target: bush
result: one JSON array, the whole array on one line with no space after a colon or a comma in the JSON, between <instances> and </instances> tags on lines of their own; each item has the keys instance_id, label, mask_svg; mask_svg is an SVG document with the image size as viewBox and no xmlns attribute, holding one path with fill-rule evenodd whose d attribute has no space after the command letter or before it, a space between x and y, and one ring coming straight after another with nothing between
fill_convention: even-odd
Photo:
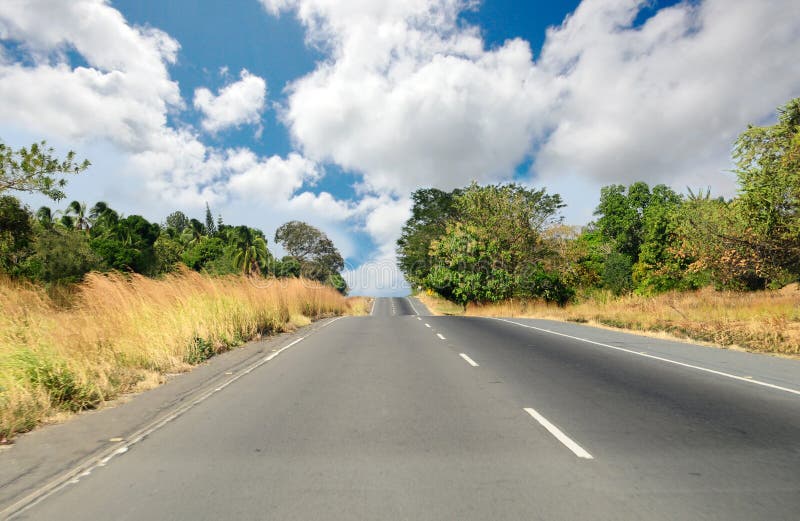
<instances>
[{"instance_id":1,"label":"bush","mask_svg":"<svg viewBox=\"0 0 800 521\"><path fill-rule=\"evenodd\" d=\"M530 297L537 298L550 302L556 303L560 306L564 306L573 299L575 295L575 291L563 281L558 273L545 271L541 266L537 266L529 272L523 275L520 279L517 289L517 296L524 298Z\"/></svg>"},{"instance_id":2,"label":"bush","mask_svg":"<svg viewBox=\"0 0 800 521\"><path fill-rule=\"evenodd\" d=\"M616 252L612 252L606 258L603 269L602 279L604 287L608 289L618 296L619 295L630 292L632 285L632 263L630 258L623 254Z\"/></svg>"}]
</instances>

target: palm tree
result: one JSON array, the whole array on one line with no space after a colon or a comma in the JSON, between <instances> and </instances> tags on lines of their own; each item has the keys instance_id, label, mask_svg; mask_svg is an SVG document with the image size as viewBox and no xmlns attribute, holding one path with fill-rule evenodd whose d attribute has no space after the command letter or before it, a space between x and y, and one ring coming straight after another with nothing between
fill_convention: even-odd
<instances>
[{"instance_id":1,"label":"palm tree","mask_svg":"<svg viewBox=\"0 0 800 521\"><path fill-rule=\"evenodd\" d=\"M75 220L73 216L65 214L63 214L60 219L59 222L60 225L67 229L72 229L76 228Z\"/></svg>"},{"instance_id":2,"label":"palm tree","mask_svg":"<svg viewBox=\"0 0 800 521\"><path fill-rule=\"evenodd\" d=\"M98 225L109 226L117 223L120 217L118 213L109 207L107 203L99 201L89 210L89 218L93 226Z\"/></svg>"},{"instance_id":3,"label":"palm tree","mask_svg":"<svg viewBox=\"0 0 800 521\"><path fill-rule=\"evenodd\" d=\"M260 273L269 260L270 254L267 248L266 241L260 233L246 226L238 226L230 230L229 235L229 244L233 251L233 261L235 269L241 269L244 275L250 275Z\"/></svg>"},{"instance_id":4,"label":"palm tree","mask_svg":"<svg viewBox=\"0 0 800 521\"><path fill-rule=\"evenodd\" d=\"M70 215L74 216L74 227L79 230L88 231L91 225L87 215L87 205L76 200L70 203L64 213L66 215Z\"/></svg>"},{"instance_id":5,"label":"palm tree","mask_svg":"<svg viewBox=\"0 0 800 521\"><path fill-rule=\"evenodd\" d=\"M46 206L42 206L37 210L36 214L36 218L41 225L46 229L51 229L56 223L55 215L50 208Z\"/></svg>"},{"instance_id":6,"label":"palm tree","mask_svg":"<svg viewBox=\"0 0 800 521\"><path fill-rule=\"evenodd\" d=\"M206 234L205 225L196 219L191 219L187 227L183 231L181 235L181 239L186 245L188 247L193 245L200 241Z\"/></svg>"}]
</instances>

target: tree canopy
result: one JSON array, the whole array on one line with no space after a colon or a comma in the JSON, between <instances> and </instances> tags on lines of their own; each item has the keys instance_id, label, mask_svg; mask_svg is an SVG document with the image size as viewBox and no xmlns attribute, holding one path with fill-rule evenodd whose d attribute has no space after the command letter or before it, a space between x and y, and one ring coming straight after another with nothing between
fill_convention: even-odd
<instances>
[{"instance_id":1,"label":"tree canopy","mask_svg":"<svg viewBox=\"0 0 800 521\"><path fill-rule=\"evenodd\" d=\"M63 191L67 181L61 176L77 174L87 169L91 163L87 160L80 162L75 159L75 153L70 151L62 161L54 155L54 150L43 141L15 150L0 141L0 194L8 190L27 192L39 192L56 201L63 199L66 195Z\"/></svg>"},{"instance_id":2,"label":"tree canopy","mask_svg":"<svg viewBox=\"0 0 800 521\"><path fill-rule=\"evenodd\" d=\"M343 281L336 277L344 267L344 261L340 253L331 240L324 232L304 222L298 221L290 221L280 226L275 232L275 242L281 245L288 254L299 263L301 276L341 287Z\"/></svg>"}]
</instances>

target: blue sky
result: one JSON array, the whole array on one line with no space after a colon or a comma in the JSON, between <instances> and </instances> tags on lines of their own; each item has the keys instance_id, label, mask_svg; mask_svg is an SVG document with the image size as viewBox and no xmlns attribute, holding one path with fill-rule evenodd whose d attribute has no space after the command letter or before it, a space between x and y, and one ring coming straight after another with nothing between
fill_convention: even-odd
<instances>
[{"instance_id":1,"label":"blue sky","mask_svg":"<svg viewBox=\"0 0 800 521\"><path fill-rule=\"evenodd\" d=\"M692 2L625 0L541 1L391 0L376 2L361 0L73 0L9 0L0 5L0 139L14 147L44 138L61 150L72 149L93 160L92 170L70 182L69 199L104 200L122 211L161 220L174 209L201 216L206 201L230 223L245 223L263 229L269 238L286 219L303 219L328 232L348 259L348 278L356 293L401 294L408 290L394 267L393 244L408 213L410 192L425 185L448 189L472 182L518 182L560 193L568 205L563 214L569 224L582 225L591 220L601 185L642 180L678 188L709 186L720 195L736 192L729 160L731 143L746 124L770 121L777 107L800 92L796 58L800 51L800 7L793 0L697 0ZM41 197L25 196L31 207L46 203Z\"/></svg>"}]
</instances>

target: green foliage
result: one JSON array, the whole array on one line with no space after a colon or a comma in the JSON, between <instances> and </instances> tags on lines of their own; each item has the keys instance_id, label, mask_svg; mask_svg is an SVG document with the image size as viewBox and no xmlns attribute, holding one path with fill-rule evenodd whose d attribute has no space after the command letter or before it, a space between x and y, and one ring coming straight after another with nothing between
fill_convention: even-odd
<instances>
[{"instance_id":1,"label":"green foliage","mask_svg":"<svg viewBox=\"0 0 800 521\"><path fill-rule=\"evenodd\" d=\"M340 253L328 236L318 229L306 223L298 221L291 221L284 224L277 229L275 235L275 242L281 245L291 257L300 263L300 275L327 284L331 283L331 276L340 272L344 267L344 261Z\"/></svg>"},{"instance_id":2,"label":"green foliage","mask_svg":"<svg viewBox=\"0 0 800 521\"><path fill-rule=\"evenodd\" d=\"M616 251L627 256L631 259L638 258L643 232L643 215L650 199L650 190L647 184L642 182L638 182L627 187L620 185L614 185L606 186L601 189L600 202L594 214L599 216L596 222L597 229L605 240L611 243Z\"/></svg>"},{"instance_id":3,"label":"green foliage","mask_svg":"<svg viewBox=\"0 0 800 521\"><path fill-rule=\"evenodd\" d=\"M100 268L102 260L89 246L89 237L83 232L65 228L51 228L40 230L34 242L32 255L25 260L25 271L29 278L49 283L63 284L79 282L87 272Z\"/></svg>"},{"instance_id":4,"label":"green foliage","mask_svg":"<svg viewBox=\"0 0 800 521\"><path fill-rule=\"evenodd\" d=\"M106 268L123 271L130 271L153 276L156 272L156 256L153 246L160 233L160 225L149 222L139 215L133 215L102 225L95 224L91 231L90 245L93 251L101 257Z\"/></svg>"},{"instance_id":5,"label":"green foliage","mask_svg":"<svg viewBox=\"0 0 800 521\"><path fill-rule=\"evenodd\" d=\"M28 254L33 237L32 216L27 208L21 205L17 198L10 196L0 196L0 271L13 275L18 274L20 264Z\"/></svg>"},{"instance_id":6,"label":"green foliage","mask_svg":"<svg viewBox=\"0 0 800 521\"><path fill-rule=\"evenodd\" d=\"M75 229L82 230L88 230L91 226L87 212L87 205L78 201L72 201L68 206L64 214L72 218L72 223Z\"/></svg>"},{"instance_id":7,"label":"green foliage","mask_svg":"<svg viewBox=\"0 0 800 521\"><path fill-rule=\"evenodd\" d=\"M515 184L482 186L474 184L459 191L448 201L439 193L424 192L419 195L420 206L406 225L399 247L406 255L406 261L420 256L418 249L440 225L430 214L436 208L446 208L449 214L443 232L431 241L425 260L400 265L403 270L413 269L412 275L424 286L461 305L471 302L496 302L516 296L563 302L572 297L557 274L545 272L539 263L552 253L542 235L545 227L560 222L556 212L563 206L559 195L549 195L543 190L530 190Z\"/></svg>"},{"instance_id":8,"label":"green foliage","mask_svg":"<svg viewBox=\"0 0 800 521\"><path fill-rule=\"evenodd\" d=\"M432 243L430 251L432 266L424 281L425 286L434 290L447 299L463 305L469 302L497 302L511 297L514 289L513 276L502 264L502 252L499 242L487 238L483 230L474 225L457 222L448 225L444 235Z\"/></svg>"},{"instance_id":9,"label":"green foliage","mask_svg":"<svg viewBox=\"0 0 800 521\"><path fill-rule=\"evenodd\" d=\"M536 298L549 302L564 306L575 297L575 290L566 283L558 273L546 271L541 265L536 265L521 275L517 284L516 296L523 299Z\"/></svg>"},{"instance_id":10,"label":"green foliage","mask_svg":"<svg viewBox=\"0 0 800 521\"><path fill-rule=\"evenodd\" d=\"M197 271L202 271L208 268L214 260L224 257L226 255L225 244L220 238L215 237L211 238L207 237L201 237L189 245L183 253L181 257L182 261L190 268Z\"/></svg>"},{"instance_id":11,"label":"green foliage","mask_svg":"<svg viewBox=\"0 0 800 521\"><path fill-rule=\"evenodd\" d=\"M449 193L434 188L426 188L415 191L412 195L413 204L411 217L406 221L400 237L397 242L397 250L398 266L403 273L407 281L416 285L422 284L429 270L429 261L428 254L432 242L444 234L447 223L456 216L453 201L454 197L460 194L462 190L455 190Z\"/></svg>"},{"instance_id":12,"label":"green foliage","mask_svg":"<svg viewBox=\"0 0 800 521\"><path fill-rule=\"evenodd\" d=\"M627 255L615 251L609 254L605 260L603 269L602 278L603 286L616 295L620 295L629 292L632 288L632 264L631 260Z\"/></svg>"},{"instance_id":13,"label":"green foliage","mask_svg":"<svg viewBox=\"0 0 800 521\"><path fill-rule=\"evenodd\" d=\"M181 259L184 247L179 241L171 237L167 234L161 234L153 245L153 249L156 261L155 270L155 274L163 274L175 271Z\"/></svg>"},{"instance_id":14,"label":"green foliage","mask_svg":"<svg viewBox=\"0 0 800 521\"><path fill-rule=\"evenodd\" d=\"M296 278L301 276L301 263L295 258L291 256L284 256L281 260L272 264L273 268L272 269L273 274L277 277L292 277Z\"/></svg>"},{"instance_id":15,"label":"green foliage","mask_svg":"<svg viewBox=\"0 0 800 521\"><path fill-rule=\"evenodd\" d=\"M736 208L747 223L747 233L737 238L746 242L774 271L786 270L795 277L800 276L800 98L795 98L779 109L778 124L761 127L750 126L738 139L735 145L733 157L737 166L736 170L740 187L740 197Z\"/></svg>"},{"instance_id":16,"label":"green foliage","mask_svg":"<svg viewBox=\"0 0 800 521\"><path fill-rule=\"evenodd\" d=\"M70 202L62 211L43 206L34 215L15 198L1 193L8 190L42 193L56 200L64 198L65 181L58 176L80 173L89 166L88 160L79 164L71 151L63 161L55 158L52 150L43 143L16 151L0 143L0 273L48 283L52 287L79 281L90 270L120 270L153 276L174 271L180 262L195 270L218 274L240 273L314 278L346 294L347 285L339 273L344 268L344 261L333 243L324 233L309 225L295 221L283 225L277 232L290 254L279 263L271 256L264 233L251 227L224 225L221 214L215 222L207 202L204 223L176 210L167 217L163 228L137 215L123 217L102 200L90 208L78 200Z\"/></svg>"},{"instance_id":17,"label":"green foliage","mask_svg":"<svg viewBox=\"0 0 800 521\"><path fill-rule=\"evenodd\" d=\"M184 357L184 362L194 365L204 362L215 355L216 351L213 344L207 340L195 335L191 341Z\"/></svg>"},{"instance_id":18,"label":"green foliage","mask_svg":"<svg viewBox=\"0 0 800 521\"><path fill-rule=\"evenodd\" d=\"M348 292L348 286L346 282L342 276L338 273L334 273L329 276L328 285L329 285L341 293L341 294L346 296Z\"/></svg>"},{"instance_id":19,"label":"green foliage","mask_svg":"<svg viewBox=\"0 0 800 521\"><path fill-rule=\"evenodd\" d=\"M189 219L183 212L179 211L175 211L168 215L165 221L165 227L172 230L179 236L189 225Z\"/></svg>"},{"instance_id":20,"label":"green foliage","mask_svg":"<svg viewBox=\"0 0 800 521\"><path fill-rule=\"evenodd\" d=\"M18 150L13 149L0 142L0 194L8 190L27 192L39 192L54 200L64 199L65 195L62 189L66 184L66 180L58 176L79 174L90 166L90 161L76 162L75 153L70 150L64 160L60 160L54 156L54 150L43 142L35 143L28 147L23 147Z\"/></svg>"},{"instance_id":21,"label":"green foliage","mask_svg":"<svg viewBox=\"0 0 800 521\"><path fill-rule=\"evenodd\" d=\"M181 241L185 243L188 246L192 246L208 235L207 234L205 226L195 218L190 219L188 225L183 230L180 235Z\"/></svg>"},{"instance_id":22,"label":"green foliage","mask_svg":"<svg viewBox=\"0 0 800 521\"><path fill-rule=\"evenodd\" d=\"M52 405L59 408L73 412L96 406L103 398L101 393L97 390L80 382L74 372L63 362L54 357L45 357L29 351L23 351L16 357L15 365L21 367L25 377L33 386L37 386L47 391Z\"/></svg>"},{"instance_id":23,"label":"green foliage","mask_svg":"<svg viewBox=\"0 0 800 521\"><path fill-rule=\"evenodd\" d=\"M55 215L50 208L46 206L42 206L36 211L35 217L37 221L43 229L51 229L55 226L56 222Z\"/></svg>"},{"instance_id":24,"label":"green foliage","mask_svg":"<svg viewBox=\"0 0 800 521\"><path fill-rule=\"evenodd\" d=\"M266 240L262 231L243 226L237 226L227 231L229 248L232 259L233 265L245 275L256 274L260 274L266 271L267 266L272 257L267 248Z\"/></svg>"},{"instance_id":25,"label":"green foliage","mask_svg":"<svg viewBox=\"0 0 800 521\"><path fill-rule=\"evenodd\" d=\"M207 202L206 203L205 226L206 233L212 236L217 233L217 227L212 214L209 206Z\"/></svg>"}]
</instances>

